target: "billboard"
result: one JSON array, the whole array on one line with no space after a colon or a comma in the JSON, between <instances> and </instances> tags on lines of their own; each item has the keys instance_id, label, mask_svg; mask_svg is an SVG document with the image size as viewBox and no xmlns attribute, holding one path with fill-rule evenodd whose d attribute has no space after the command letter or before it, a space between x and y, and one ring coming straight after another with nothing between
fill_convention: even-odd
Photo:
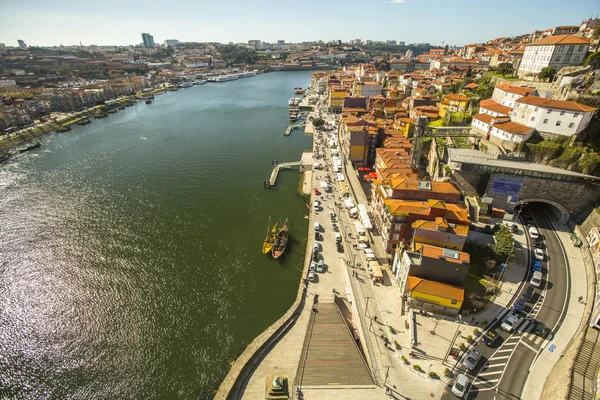
<instances>
[{"instance_id":1,"label":"billboard","mask_svg":"<svg viewBox=\"0 0 600 400\"><path fill-rule=\"evenodd\" d=\"M492 193L510 196L515 199L517 198L520 191L523 183L523 179L516 179L500 177L496 177L493 182L491 190Z\"/></svg>"}]
</instances>

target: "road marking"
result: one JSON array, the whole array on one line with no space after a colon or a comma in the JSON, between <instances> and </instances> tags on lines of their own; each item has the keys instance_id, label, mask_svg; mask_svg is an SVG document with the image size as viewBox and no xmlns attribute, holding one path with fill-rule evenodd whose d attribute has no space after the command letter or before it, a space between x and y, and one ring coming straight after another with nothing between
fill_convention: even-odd
<instances>
[{"instance_id":1,"label":"road marking","mask_svg":"<svg viewBox=\"0 0 600 400\"><path fill-rule=\"evenodd\" d=\"M531 346L525 342L524 341L520 343L533 351L537 353L538 350Z\"/></svg>"},{"instance_id":2,"label":"road marking","mask_svg":"<svg viewBox=\"0 0 600 400\"><path fill-rule=\"evenodd\" d=\"M503 350L499 350L495 353L497 353L511 352L515 349L504 349Z\"/></svg>"},{"instance_id":3,"label":"road marking","mask_svg":"<svg viewBox=\"0 0 600 400\"><path fill-rule=\"evenodd\" d=\"M500 363L496 363L490 364L487 365L487 369L499 367L506 365L505 361Z\"/></svg>"},{"instance_id":4,"label":"road marking","mask_svg":"<svg viewBox=\"0 0 600 400\"><path fill-rule=\"evenodd\" d=\"M493 360L498 360L507 359L511 356L509 355L505 356L493 357Z\"/></svg>"},{"instance_id":5,"label":"road marking","mask_svg":"<svg viewBox=\"0 0 600 400\"><path fill-rule=\"evenodd\" d=\"M480 377L494 375L500 374L502 373L501 369L500 371L487 372L482 374L479 374Z\"/></svg>"}]
</instances>

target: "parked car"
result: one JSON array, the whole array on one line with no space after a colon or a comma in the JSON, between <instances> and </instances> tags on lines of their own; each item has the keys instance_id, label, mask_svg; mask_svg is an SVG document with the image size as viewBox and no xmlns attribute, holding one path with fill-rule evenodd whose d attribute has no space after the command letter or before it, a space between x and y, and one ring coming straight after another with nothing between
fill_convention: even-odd
<instances>
[{"instance_id":1,"label":"parked car","mask_svg":"<svg viewBox=\"0 0 600 400\"><path fill-rule=\"evenodd\" d=\"M535 239L539 237L539 233L536 227L534 226L530 226L528 230L529 234L532 239Z\"/></svg>"},{"instance_id":2,"label":"parked car","mask_svg":"<svg viewBox=\"0 0 600 400\"><path fill-rule=\"evenodd\" d=\"M539 335L537 336L543 337L544 333L544 332L547 328L546 327L542 322L538 322L535 327L534 330L534 334Z\"/></svg>"},{"instance_id":3,"label":"parked car","mask_svg":"<svg viewBox=\"0 0 600 400\"><path fill-rule=\"evenodd\" d=\"M479 361L481 357L481 353L475 349L472 349L470 353L468 355L463 361L463 365L467 370L471 371L475 368Z\"/></svg>"},{"instance_id":4,"label":"parked car","mask_svg":"<svg viewBox=\"0 0 600 400\"><path fill-rule=\"evenodd\" d=\"M319 232L321 228L319 223L317 222L315 222L314 225L314 230L318 232Z\"/></svg>"},{"instance_id":5,"label":"parked car","mask_svg":"<svg viewBox=\"0 0 600 400\"><path fill-rule=\"evenodd\" d=\"M319 251L320 247L318 243L314 243L313 247L313 251Z\"/></svg>"},{"instance_id":6,"label":"parked car","mask_svg":"<svg viewBox=\"0 0 600 400\"><path fill-rule=\"evenodd\" d=\"M542 265L540 261L536 261L532 266L532 270L535 272L541 272L542 270Z\"/></svg>"},{"instance_id":7,"label":"parked car","mask_svg":"<svg viewBox=\"0 0 600 400\"><path fill-rule=\"evenodd\" d=\"M496 331L492 330L488 331L487 331L483 337L484 344L488 346L492 346L492 344L496 341L499 336Z\"/></svg>"},{"instance_id":8,"label":"parked car","mask_svg":"<svg viewBox=\"0 0 600 400\"><path fill-rule=\"evenodd\" d=\"M504 319L501 325L502 329L508 332L512 332L519 325L521 321L521 318L516 313L512 312L511 311Z\"/></svg>"},{"instance_id":9,"label":"parked car","mask_svg":"<svg viewBox=\"0 0 600 400\"><path fill-rule=\"evenodd\" d=\"M533 295L534 289L532 286L528 286L523 292L521 296L521 298L528 302L530 301Z\"/></svg>"},{"instance_id":10,"label":"parked car","mask_svg":"<svg viewBox=\"0 0 600 400\"><path fill-rule=\"evenodd\" d=\"M317 263L315 262L311 262L311 263L309 267L309 271L315 271L316 269Z\"/></svg>"},{"instance_id":11,"label":"parked car","mask_svg":"<svg viewBox=\"0 0 600 400\"><path fill-rule=\"evenodd\" d=\"M534 253L536 260L543 261L544 259L544 254L541 248L535 248L534 251Z\"/></svg>"},{"instance_id":12,"label":"parked car","mask_svg":"<svg viewBox=\"0 0 600 400\"><path fill-rule=\"evenodd\" d=\"M535 287L539 288L541 285L543 276L541 271L535 271L530 281L530 284Z\"/></svg>"},{"instance_id":13,"label":"parked car","mask_svg":"<svg viewBox=\"0 0 600 400\"><path fill-rule=\"evenodd\" d=\"M518 228L517 224L513 224L511 228L513 234L514 233L518 233Z\"/></svg>"},{"instance_id":14,"label":"parked car","mask_svg":"<svg viewBox=\"0 0 600 400\"><path fill-rule=\"evenodd\" d=\"M467 391L469 385L469 381L468 377L464 374L459 374L456 379L452 387L452 393L456 395L458 397L462 399Z\"/></svg>"},{"instance_id":15,"label":"parked car","mask_svg":"<svg viewBox=\"0 0 600 400\"><path fill-rule=\"evenodd\" d=\"M337 242L341 242L342 240L341 234L336 232L334 236L335 236L335 241Z\"/></svg>"},{"instance_id":16,"label":"parked car","mask_svg":"<svg viewBox=\"0 0 600 400\"><path fill-rule=\"evenodd\" d=\"M336 242L337 251L341 253L343 253L344 250L342 245L341 242Z\"/></svg>"},{"instance_id":17,"label":"parked car","mask_svg":"<svg viewBox=\"0 0 600 400\"><path fill-rule=\"evenodd\" d=\"M518 299L513 305L512 309L517 312L521 312L525 306L526 302L523 298Z\"/></svg>"},{"instance_id":18,"label":"parked car","mask_svg":"<svg viewBox=\"0 0 600 400\"><path fill-rule=\"evenodd\" d=\"M324 263L322 258L317 264L316 268L316 272L320 272L320 273L324 272Z\"/></svg>"},{"instance_id":19,"label":"parked car","mask_svg":"<svg viewBox=\"0 0 600 400\"><path fill-rule=\"evenodd\" d=\"M310 271L308 275L308 280L312 282L316 281L315 280L315 276L316 276L314 271Z\"/></svg>"},{"instance_id":20,"label":"parked car","mask_svg":"<svg viewBox=\"0 0 600 400\"><path fill-rule=\"evenodd\" d=\"M319 232L315 232L315 240L320 240L320 237Z\"/></svg>"},{"instance_id":21,"label":"parked car","mask_svg":"<svg viewBox=\"0 0 600 400\"><path fill-rule=\"evenodd\" d=\"M313 261L316 261L314 262L318 261L319 257L319 255L318 251L313 251L313 255L312 257Z\"/></svg>"},{"instance_id":22,"label":"parked car","mask_svg":"<svg viewBox=\"0 0 600 400\"><path fill-rule=\"evenodd\" d=\"M321 194L319 190L316 188L314 188L314 193L315 195L319 195Z\"/></svg>"},{"instance_id":23,"label":"parked car","mask_svg":"<svg viewBox=\"0 0 600 400\"><path fill-rule=\"evenodd\" d=\"M332 229L334 232L338 232L339 230L339 228L337 224L333 223L332 224Z\"/></svg>"}]
</instances>

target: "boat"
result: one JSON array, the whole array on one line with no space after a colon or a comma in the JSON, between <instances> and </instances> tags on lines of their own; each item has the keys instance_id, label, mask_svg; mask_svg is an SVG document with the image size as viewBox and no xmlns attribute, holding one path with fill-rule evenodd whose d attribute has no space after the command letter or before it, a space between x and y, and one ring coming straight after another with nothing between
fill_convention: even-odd
<instances>
[{"instance_id":1,"label":"boat","mask_svg":"<svg viewBox=\"0 0 600 400\"><path fill-rule=\"evenodd\" d=\"M303 88L299 87L295 88L294 89L294 94L302 94L303 92Z\"/></svg>"},{"instance_id":2,"label":"boat","mask_svg":"<svg viewBox=\"0 0 600 400\"><path fill-rule=\"evenodd\" d=\"M151 104L153 100L149 98L148 97L145 101L146 104Z\"/></svg>"},{"instance_id":3,"label":"boat","mask_svg":"<svg viewBox=\"0 0 600 400\"><path fill-rule=\"evenodd\" d=\"M198 80L200 81L196 81L196 85L202 85L207 83L209 81L207 80Z\"/></svg>"},{"instance_id":4,"label":"boat","mask_svg":"<svg viewBox=\"0 0 600 400\"><path fill-rule=\"evenodd\" d=\"M124 110L125 108L125 106L120 106L119 105L118 110Z\"/></svg>"},{"instance_id":5,"label":"boat","mask_svg":"<svg viewBox=\"0 0 600 400\"><path fill-rule=\"evenodd\" d=\"M284 252L287 246L288 240L288 234L287 219L279 230L273 244L272 250L272 254L275 259L279 258Z\"/></svg>"},{"instance_id":6,"label":"boat","mask_svg":"<svg viewBox=\"0 0 600 400\"><path fill-rule=\"evenodd\" d=\"M292 107L294 104L295 99L293 97L289 99L288 102L288 106Z\"/></svg>"},{"instance_id":7,"label":"boat","mask_svg":"<svg viewBox=\"0 0 600 400\"><path fill-rule=\"evenodd\" d=\"M71 130L70 126L63 126L59 128L55 131L61 133L66 132L70 130Z\"/></svg>"},{"instance_id":8,"label":"boat","mask_svg":"<svg viewBox=\"0 0 600 400\"><path fill-rule=\"evenodd\" d=\"M263 254L267 254L272 248L277 235L277 227L278 223L277 221L270 231L267 231L267 234L264 241L262 249ZM270 217L269 219L269 227L270 225Z\"/></svg>"},{"instance_id":9,"label":"boat","mask_svg":"<svg viewBox=\"0 0 600 400\"><path fill-rule=\"evenodd\" d=\"M81 126L91 123L92 122L88 119L90 118L85 118L80 120L76 123Z\"/></svg>"},{"instance_id":10,"label":"boat","mask_svg":"<svg viewBox=\"0 0 600 400\"><path fill-rule=\"evenodd\" d=\"M20 154L21 153L32 150L41 146L41 144L40 142L36 142L36 143L31 144L25 147L19 149Z\"/></svg>"},{"instance_id":11,"label":"boat","mask_svg":"<svg viewBox=\"0 0 600 400\"><path fill-rule=\"evenodd\" d=\"M114 109L110 110L109 109L108 114L114 114L118 112L118 110Z\"/></svg>"},{"instance_id":12,"label":"boat","mask_svg":"<svg viewBox=\"0 0 600 400\"><path fill-rule=\"evenodd\" d=\"M10 154L8 153L4 153L0 154L0 163L1 163L7 160L10 156Z\"/></svg>"},{"instance_id":13,"label":"boat","mask_svg":"<svg viewBox=\"0 0 600 400\"><path fill-rule=\"evenodd\" d=\"M106 113L102 113L95 116L97 117L94 118L98 119L101 119L107 117L108 114Z\"/></svg>"},{"instance_id":14,"label":"boat","mask_svg":"<svg viewBox=\"0 0 600 400\"><path fill-rule=\"evenodd\" d=\"M185 82L180 85L182 86L180 87L185 88L193 86L193 82Z\"/></svg>"},{"instance_id":15,"label":"boat","mask_svg":"<svg viewBox=\"0 0 600 400\"><path fill-rule=\"evenodd\" d=\"M294 101L294 106L298 106L300 103L301 99L297 98L295 98Z\"/></svg>"},{"instance_id":16,"label":"boat","mask_svg":"<svg viewBox=\"0 0 600 400\"><path fill-rule=\"evenodd\" d=\"M298 116L295 114L290 114L290 117L289 118L291 122L294 122L298 120Z\"/></svg>"}]
</instances>

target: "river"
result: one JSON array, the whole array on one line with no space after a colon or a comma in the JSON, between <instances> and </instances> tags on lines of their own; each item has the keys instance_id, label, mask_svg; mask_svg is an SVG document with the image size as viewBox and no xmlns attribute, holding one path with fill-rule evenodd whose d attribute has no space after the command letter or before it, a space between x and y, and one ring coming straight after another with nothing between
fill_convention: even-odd
<instances>
[{"instance_id":1,"label":"river","mask_svg":"<svg viewBox=\"0 0 600 400\"><path fill-rule=\"evenodd\" d=\"M271 160L294 161L311 148L312 138L298 130L284 138L288 123L287 100L293 96L293 87L308 86L311 72L279 72L223 83L211 83L157 96L152 104L141 102L118 113L66 133L43 135L41 148L13 156L0 167L0 398L33 399L211 399L232 362L259 333L279 318L294 301L303 262L307 232L306 207L298 189L298 171L282 171L273 190L263 189L263 182L271 173ZM291 220L291 241L286 258L274 260L260 252L269 218Z\"/></svg>"}]
</instances>

